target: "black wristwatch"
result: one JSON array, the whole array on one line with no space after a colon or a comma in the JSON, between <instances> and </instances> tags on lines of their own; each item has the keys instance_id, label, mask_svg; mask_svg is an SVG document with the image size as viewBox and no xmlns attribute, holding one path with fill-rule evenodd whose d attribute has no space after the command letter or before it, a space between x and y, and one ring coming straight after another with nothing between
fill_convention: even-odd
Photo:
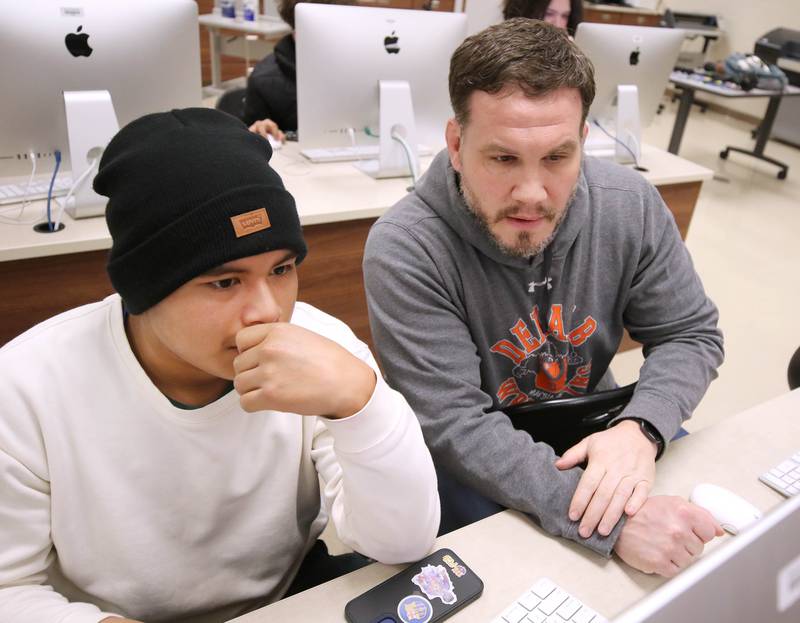
<instances>
[{"instance_id":1,"label":"black wristwatch","mask_svg":"<svg viewBox=\"0 0 800 623\"><path fill-rule=\"evenodd\" d=\"M658 460L664 451L665 445L663 438L656 427L647 420L638 418L631 418L635 421L639 422L641 431L646 438L656 444L657 452L655 460Z\"/></svg>"},{"instance_id":2,"label":"black wristwatch","mask_svg":"<svg viewBox=\"0 0 800 623\"><path fill-rule=\"evenodd\" d=\"M628 420L634 421L639 423L641 432L647 439L656 444L657 452L655 460L659 459L663 453L665 446L664 440L663 438L655 426L647 420L640 418L625 418L613 423L617 424L623 421Z\"/></svg>"}]
</instances>

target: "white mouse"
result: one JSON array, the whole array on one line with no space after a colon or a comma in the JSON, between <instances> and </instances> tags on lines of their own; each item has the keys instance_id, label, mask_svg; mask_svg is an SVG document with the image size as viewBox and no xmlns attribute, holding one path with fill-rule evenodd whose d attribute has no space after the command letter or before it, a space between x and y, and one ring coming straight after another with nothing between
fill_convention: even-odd
<instances>
[{"instance_id":1,"label":"white mouse","mask_svg":"<svg viewBox=\"0 0 800 623\"><path fill-rule=\"evenodd\" d=\"M710 483L702 483L693 488L689 501L707 510L722 527L731 534L736 535L747 527L761 518L762 514L757 508L738 495L725 488Z\"/></svg>"},{"instance_id":2,"label":"white mouse","mask_svg":"<svg viewBox=\"0 0 800 623\"><path fill-rule=\"evenodd\" d=\"M269 142L273 151L276 151L282 148L283 143L271 135L267 134L267 139Z\"/></svg>"}]
</instances>

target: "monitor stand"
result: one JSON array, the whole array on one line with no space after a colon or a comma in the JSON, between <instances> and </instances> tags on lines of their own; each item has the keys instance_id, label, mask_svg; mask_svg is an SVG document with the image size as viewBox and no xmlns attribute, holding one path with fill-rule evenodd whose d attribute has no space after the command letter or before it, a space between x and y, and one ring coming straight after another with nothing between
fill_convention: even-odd
<instances>
[{"instance_id":1,"label":"monitor stand","mask_svg":"<svg viewBox=\"0 0 800 623\"><path fill-rule=\"evenodd\" d=\"M639 118L639 110L638 91L636 85L619 85L617 90L616 115L613 121L601 120L600 123L605 132L598 127L593 120L589 123L589 132L584 145L584 153L590 156L611 159L623 164L638 162L641 155L641 128ZM620 142L628 147L627 150Z\"/></svg>"},{"instance_id":2,"label":"monitor stand","mask_svg":"<svg viewBox=\"0 0 800 623\"><path fill-rule=\"evenodd\" d=\"M75 219L104 215L107 198L99 195L92 189L92 182L103 151L119 128L110 94L106 89L99 91L64 91L64 100L73 184L81 181L71 196L67 194L65 210Z\"/></svg>"},{"instance_id":3,"label":"monitor stand","mask_svg":"<svg viewBox=\"0 0 800 623\"><path fill-rule=\"evenodd\" d=\"M407 81L379 80L379 158L375 160L365 160L358 162L355 166L365 173L376 178L410 177L419 171L419 157L410 85ZM404 141L411 154L411 169L409 165L409 157L403 145Z\"/></svg>"}]
</instances>

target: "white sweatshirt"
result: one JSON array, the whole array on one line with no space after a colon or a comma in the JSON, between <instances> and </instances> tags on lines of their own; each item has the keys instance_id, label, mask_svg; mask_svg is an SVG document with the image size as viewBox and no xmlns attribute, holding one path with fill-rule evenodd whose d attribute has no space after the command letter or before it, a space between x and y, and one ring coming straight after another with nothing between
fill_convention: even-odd
<instances>
[{"instance_id":1,"label":"white sweatshirt","mask_svg":"<svg viewBox=\"0 0 800 623\"><path fill-rule=\"evenodd\" d=\"M5 623L95 623L112 613L151 622L206 623L228 619L255 605L279 599L292 580L303 557L331 517L342 541L361 553L387 563L407 562L424 556L432 546L438 526L439 510L435 473L416 418L404 398L386 385L369 350L343 323L303 303L297 303L292 322L336 341L376 370L379 383L364 410L342 421L277 412L247 413L240 408L235 390L202 409L177 409L150 381L135 357L126 338L120 297L114 294L103 301L66 312L31 329L0 349L0 622ZM318 474L325 485L321 495Z\"/></svg>"}]
</instances>

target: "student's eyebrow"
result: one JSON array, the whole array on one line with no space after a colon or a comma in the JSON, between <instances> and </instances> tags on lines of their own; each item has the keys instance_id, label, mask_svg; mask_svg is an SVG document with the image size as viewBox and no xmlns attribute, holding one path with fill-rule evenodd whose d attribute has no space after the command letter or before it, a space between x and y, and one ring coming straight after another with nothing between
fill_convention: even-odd
<instances>
[{"instance_id":1,"label":"student's eyebrow","mask_svg":"<svg viewBox=\"0 0 800 623\"><path fill-rule=\"evenodd\" d=\"M222 265L215 267L204 272L201 276L208 277L218 276L228 274L241 274L247 272L247 270L239 268L231 264L222 264ZM273 266L277 266L297 257L297 253L293 251L288 251L285 255L278 260Z\"/></svg>"}]
</instances>

